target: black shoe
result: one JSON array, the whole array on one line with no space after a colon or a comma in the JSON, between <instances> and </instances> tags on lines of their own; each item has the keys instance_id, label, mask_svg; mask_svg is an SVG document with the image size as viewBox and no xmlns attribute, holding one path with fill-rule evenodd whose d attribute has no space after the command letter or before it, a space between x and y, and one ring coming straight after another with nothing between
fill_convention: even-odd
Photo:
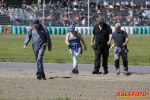
<instances>
[{"instance_id":1,"label":"black shoe","mask_svg":"<svg viewBox=\"0 0 150 100\"><path fill-rule=\"evenodd\" d=\"M76 74L74 73L76 72L75 68L73 68L72 73Z\"/></svg>"},{"instance_id":2,"label":"black shoe","mask_svg":"<svg viewBox=\"0 0 150 100\"><path fill-rule=\"evenodd\" d=\"M75 70L75 74L79 74L79 71L77 70Z\"/></svg>"},{"instance_id":3,"label":"black shoe","mask_svg":"<svg viewBox=\"0 0 150 100\"><path fill-rule=\"evenodd\" d=\"M39 79L41 79L41 75L39 73L37 76L37 79L41 80Z\"/></svg>"},{"instance_id":4,"label":"black shoe","mask_svg":"<svg viewBox=\"0 0 150 100\"><path fill-rule=\"evenodd\" d=\"M92 71L92 74L99 74L99 71L94 71L96 70Z\"/></svg>"},{"instance_id":5,"label":"black shoe","mask_svg":"<svg viewBox=\"0 0 150 100\"><path fill-rule=\"evenodd\" d=\"M43 79L41 80L46 80L46 78L44 77L40 77Z\"/></svg>"},{"instance_id":6,"label":"black shoe","mask_svg":"<svg viewBox=\"0 0 150 100\"><path fill-rule=\"evenodd\" d=\"M108 73L107 69L106 71L104 71L103 75L109 74Z\"/></svg>"}]
</instances>

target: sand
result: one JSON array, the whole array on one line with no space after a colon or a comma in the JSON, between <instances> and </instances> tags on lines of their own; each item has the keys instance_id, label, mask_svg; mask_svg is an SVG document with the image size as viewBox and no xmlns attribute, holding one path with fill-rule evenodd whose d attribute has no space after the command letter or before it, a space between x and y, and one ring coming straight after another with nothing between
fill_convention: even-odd
<instances>
[{"instance_id":1,"label":"sand","mask_svg":"<svg viewBox=\"0 0 150 100\"><path fill-rule=\"evenodd\" d=\"M96 75L91 74L93 73L87 72L81 72L77 75L73 74L70 72L45 72L47 80L38 80L37 81L36 76L34 71L0 71L0 98L11 99L37 99L37 98L41 100L49 99L61 97L63 98L68 97L72 99L89 100L150 100L150 74L132 74L128 76L127 76L122 73L118 76L114 73L110 73L107 75L100 74ZM123 93L130 92L145 92L147 93L147 97L117 97L117 92Z\"/></svg>"}]
</instances>

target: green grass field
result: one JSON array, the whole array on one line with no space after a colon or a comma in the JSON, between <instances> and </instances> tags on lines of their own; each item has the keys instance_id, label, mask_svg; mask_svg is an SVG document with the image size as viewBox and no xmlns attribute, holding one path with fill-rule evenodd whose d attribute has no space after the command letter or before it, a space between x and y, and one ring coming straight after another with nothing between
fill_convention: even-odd
<instances>
[{"instance_id":1,"label":"green grass field","mask_svg":"<svg viewBox=\"0 0 150 100\"><path fill-rule=\"evenodd\" d=\"M35 57L32 48L32 39L30 42L27 49L25 51L23 48L23 44L25 39L19 38L14 38L12 39L0 39L0 62L30 62L35 63ZM129 51L128 55L129 65L137 65L150 66L150 42L149 44L150 37L130 37L129 40L128 47ZM68 48L64 41L65 41L65 38L52 38L52 51L50 52L48 52L47 48L46 50L43 61L45 63L72 63L72 59L69 53ZM94 62L94 52L91 47L90 44L90 38L86 38L84 39L87 46L87 50L85 53L83 50L83 54L79 56L79 58L78 63L83 64L93 64ZM109 64L113 65L114 63L114 55L113 51L111 52L110 53L108 63ZM122 60L120 60L120 64L122 64ZM6 36L11 36L9 35L3 35ZM2 35L0 35L0 36L4 36Z\"/></svg>"}]
</instances>

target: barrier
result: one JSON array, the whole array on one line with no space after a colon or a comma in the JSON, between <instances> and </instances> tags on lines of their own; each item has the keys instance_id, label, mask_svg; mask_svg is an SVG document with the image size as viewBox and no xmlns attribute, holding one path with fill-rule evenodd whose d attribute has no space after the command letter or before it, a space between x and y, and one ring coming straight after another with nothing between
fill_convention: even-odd
<instances>
[{"instance_id":1,"label":"barrier","mask_svg":"<svg viewBox=\"0 0 150 100\"><path fill-rule=\"evenodd\" d=\"M78 29L79 31L78 32L82 34L83 32L83 30L80 26Z\"/></svg>"},{"instance_id":2,"label":"barrier","mask_svg":"<svg viewBox=\"0 0 150 100\"><path fill-rule=\"evenodd\" d=\"M21 26L21 29L22 33L21 31L22 34L26 34L26 27L25 26Z\"/></svg>"},{"instance_id":3,"label":"barrier","mask_svg":"<svg viewBox=\"0 0 150 100\"><path fill-rule=\"evenodd\" d=\"M12 34L11 33L12 33L12 27L14 26L11 25L6 26L9 27L10 27L10 33L8 31L7 29L7 33Z\"/></svg>"},{"instance_id":4,"label":"barrier","mask_svg":"<svg viewBox=\"0 0 150 100\"><path fill-rule=\"evenodd\" d=\"M81 34L86 35L87 33L87 28L85 27L81 28L83 29L83 33Z\"/></svg>"},{"instance_id":5,"label":"barrier","mask_svg":"<svg viewBox=\"0 0 150 100\"><path fill-rule=\"evenodd\" d=\"M52 35L56 34L57 31L55 27L52 27Z\"/></svg>"},{"instance_id":6,"label":"barrier","mask_svg":"<svg viewBox=\"0 0 150 100\"><path fill-rule=\"evenodd\" d=\"M4 33L8 32L7 31L7 29L5 25L4 27Z\"/></svg>"},{"instance_id":7,"label":"barrier","mask_svg":"<svg viewBox=\"0 0 150 100\"><path fill-rule=\"evenodd\" d=\"M116 27L111 27L112 31L113 34L116 30L115 29L115 28Z\"/></svg>"},{"instance_id":8,"label":"barrier","mask_svg":"<svg viewBox=\"0 0 150 100\"><path fill-rule=\"evenodd\" d=\"M67 27L65 27L65 33L66 35L69 31L69 28Z\"/></svg>"},{"instance_id":9,"label":"barrier","mask_svg":"<svg viewBox=\"0 0 150 100\"><path fill-rule=\"evenodd\" d=\"M130 27L130 34L134 34L134 27Z\"/></svg>"},{"instance_id":10,"label":"barrier","mask_svg":"<svg viewBox=\"0 0 150 100\"><path fill-rule=\"evenodd\" d=\"M90 34L93 34L93 31L94 27L90 27Z\"/></svg>"},{"instance_id":11,"label":"barrier","mask_svg":"<svg viewBox=\"0 0 150 100\"><path fill-rule=\"evenodd\" d=\"M134 27L134 34L138 34L138 27Z\"/></svg>"},{"instance_id":12,"label":"barrier","mask_svg":"<svg viewBox=\"0 0 150 100\"><path fill-rule=\"evenodd\" d=\"M138 27L138 34L142 34L143 32L142 31L142 27Z\"/></svg>"},{"instance_id":13,"label":"barrier","mask_svg":"<svg viewBox=\"0 0 150 100\"><path fill-rule=\"evenodd\" d=\"M15 26L13 26L13 34L16 34L17 32L17 27Z\"/></svg>"},{"instance_id":14,"label":"barrier","mask_svg":"<svg viewBox=\"0 0 150 100\"><path fill-rule=\"evenodd\" d=\"M128 35L129 33L130 35L130 28L129 27L125 27L125 29Z\"/></svg>"},{"instance_id":15,"label":"barrier","mask_svg":"<svg viewBox=\"0 0 150 100\"><path fill-rule=\"evenodd\" d=\"M147 30L147 34L150 34L150 27L146 27Z\"/></svg>"},{"instance_id":16,"label":"barrier","mask_svg":"<svg viewBox=\"0 0 150 100\"><path fill-rule=\"evenodd\" d=\"M52 34L52 30L51 27L47 27L49 34Z\"/></svg>"},{"instance_id":17,"label":"barrier","mask_svg":"<svg viewBox=\"0 0 150 100\"><path fill-rule=\"evenodd\" d=\"M15 34L26 34L31 28L32 27L19 26L15 26L9 25L4 27L4 25L0 25L0 33L4 33ZM126 34L150 34L150 26L144 27L139 27L141 26L137 27L137 26L135 27L122 27L120 28L128 33ZM60 35L67 34L69 32L69 28L67 27L47 27L47 28L49 32L49 34L53 34L51 35L58 34L56 35L62 34ZM88 27L76 27L75 30L76 31L84 35L88 34L92 34L93 32L94 27L90 27L89 31L91 32L88 32ZM113 33L114 31L115 33L115 27L111 27Z\"/></svg>"},{"instance_id":18,"label":"barrier","mask_svg":"<svg viewBox=\"0 0 150 100\"><path fill-rule=\"evenodd\" d=\"M65 28L63 27L61 27L61 35L65 34Z\"/></svg>"},{"instance_id":19,"label":"barrier","mask_svg":"<svg viewBox=\"0 0 150 100\"><path fill-rule=\"evenodd\" d=\"M17 34L21 34L22 33L21 28L20 26L17 26Z\"/></svg>"},{"instance_id":20,"label":"barrier","mask_svg":"<svg viewBox=\"0 0 150 100\"><path fill-rule=\"evenodd\" d=\"M121 30L126 31L126 28L125 27L121 27Z\"/></svg>"},{"instance_id":21,"label":"barrier","mask_svg":"<svg viewBox=\"0 0 150 100\"><path fill-rule=\"evenodd\" d=\"M8 34L10 34L10 26L8 26Z\"/></svg>"},{"instance_id":22,"label":"barrier","mask_svg":"<svg viewBox=\"0 0 150 100\"><path fill-rule=\"evenodd\" d=\"M4 31L4 26L2 25L0 25L0 33L3 33Z\"/></svg>"},{"instance_id":23,"label":"barrier","mask_svg":"<svg viewBox=\"0 0 150 100\"><path fill-rule=\"evenodd\" d=\"M61 28L59 27L57 27L57 35L61 34Z\"/></svg>"},{"instance_id":24,"label":"barrier","mask_svg":"<svg viewBox=\"0 0 150 100\"><path fill-rule=\"evenodd\" d=\"M144 34L148 33L147 32L147 31L146 27L142 27L143 33Z\"/></svg>"}]
</instances>

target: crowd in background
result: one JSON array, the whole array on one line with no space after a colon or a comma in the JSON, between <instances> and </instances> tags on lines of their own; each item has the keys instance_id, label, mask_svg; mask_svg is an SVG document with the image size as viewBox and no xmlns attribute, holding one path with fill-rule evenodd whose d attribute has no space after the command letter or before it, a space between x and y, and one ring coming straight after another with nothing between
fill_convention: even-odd
<instances>
[{"instance_id":1,"label":"crowd in background","mask_svg":"<svg viewBox=\"0 0 150 100\"><path fill-rule=\"evenodd\" d=\"M73 23L74 23L78 26L87 26L88 22L87 24L88 16L90 19L90 26L94 26L96 23L96 21L99 16L103 16L105 18L105 22L108 24L112 25L112 26L117 22L121 23L121 25L126 26L133 26L146 25L144 26L150 25L149 11L150 7L150 1L148 0L143 0L141 1L141 5L136 5L134 2L134 0L121 0L120 2L116 2L115 0L111 2L109 2L106 0L98 0L95 2L91 1L89 2L90 10L90 16L89 17L87 11L88 7L88 0L82 1L84 0L79 1L75 0L74 1L68 0L62 0L55 2L55 0L50 0L49 3L44 5L45 9L49 10L49 14L43 18L42 19L52 20L49 22L49 26L54 26L50 23L52 23L52 21L56 21L57 23L62 22L63 26L68 26ZM1 1L0 2L0 15L6 15L10 16L10 19L13 20L18 21L16 20L20 18L19 16L16 12L15 8L11 7L8 7L7 3L3 0ZM41 1L42 0L38 0L38 1L36 4L34 0L31 5L30 5L35 12L34 13L35 16L31 15L30 18L32 20L35 18L40 17L36 14L41 13L42 13L43 9L43 5ZM30 9L30 7L28 6L26 1L23 1L22 5L22 9ZM59 16L58 18L57 13L59 10L63 12L59 12ZM64 20L63 19L64 17L69 18ZM129 12L128 8L132 11L133 12ZM114 19L117 15L119 18ZM128 16L129 16L129 18L125 18ZM56 24L54 25L58 25L60 24ZM134 12L135 14L131 13Z\"/></svg>"}]
</instances>

